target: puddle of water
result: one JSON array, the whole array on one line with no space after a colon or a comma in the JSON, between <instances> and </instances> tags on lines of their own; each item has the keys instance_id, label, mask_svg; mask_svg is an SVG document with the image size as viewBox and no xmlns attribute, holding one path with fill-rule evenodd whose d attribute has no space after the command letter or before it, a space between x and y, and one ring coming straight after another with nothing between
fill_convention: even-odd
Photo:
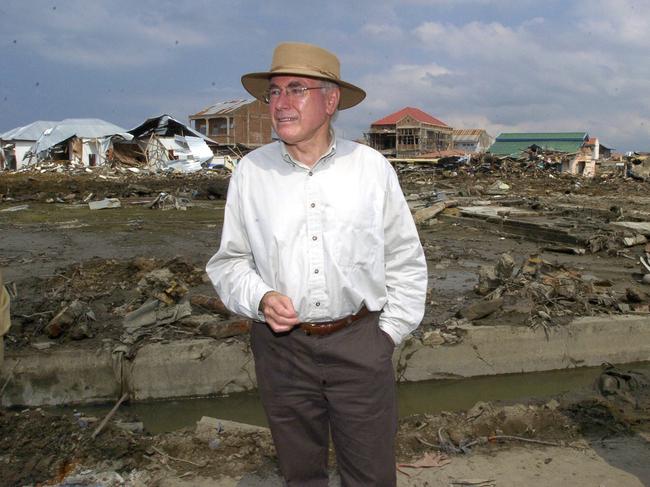
<instances>
[{"instance_id":1,"label":"puddle of water","mask_svg":"<svg viewBox=\"0 0 650 487\"><path fill-rule=\"evenodd\" d=\"M523 401L533 398L544 398L568 392L590 388L602 370L598 367L534 373L501 375L452 380L437 380L398 384L399 412L402 417L417 414L470 409L477 401ZM254 391L234 394L224 397L157 401L123 405L122 410L138 417L150 433L159 433L189 427L193 428L203 415L263 426L267 425L258 394ZM80 407L76 409L86 414L102 418L113 405ZM634 370L650 375L650 362L621 365L621 370ZM73 408L58 408L58 411L71 412Z\"/></svg>"}]
</instances>

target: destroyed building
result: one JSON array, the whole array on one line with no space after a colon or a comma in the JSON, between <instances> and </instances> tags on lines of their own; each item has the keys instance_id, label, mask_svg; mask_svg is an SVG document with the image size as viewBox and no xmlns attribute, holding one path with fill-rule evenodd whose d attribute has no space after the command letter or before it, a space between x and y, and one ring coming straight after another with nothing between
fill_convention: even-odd
<instances>
[{"instance_id":1,"label":"destroyed building","mask_svg":"<svg viewBox=\"0 0 650 487\"><path fill-rule=\"evenodd\" d=\"M590 138L586 132L554 132L550 133L502 133L496 138L489 151L492 155L503 157L522 158L535 158L546 164L560 164L562 172L590 177L595 175L595 161L594 146L589 144Z\"/></svg>"},{"instance_id":2,"label":"destroyed building","mask_svg":"<svg viewBox=\"0 0 650 487\"><path fill-rule=\"evenodd\" d=\"M128 131L134 140L127 140L114 144L113 159L123 164L134 166L144 166L150 169L161 171L195 172L212 161L214 154L210 146L217 146L212 140L188 126L168 115L164 114L159 116L150 118L138 126Z\"/></svg>"},{"instance_id":3,"label":"destroyed building","mask_svg":"<svg viewBox=\"0 0 650 487\"><path fill-rule=\"evenodd\" d=\"M453 149L456 150L461 151L466 154L469 153L481 153L486 152L495 139L483 129L453 129L452 133Z\"/></svg>"},{"instance_id":4,"label":"destroyed building","mask_svg":"<svg viewBox=\"0 0 650 487\"><path fill-rule=\"evenodd\" d=\"M510 156L517 157L525 150L534 145L544 150L568 153L576 153L583 145L589 141L589 135L585 132L556 132L552 133L503 133L499 134L490 148L489 152L496 156Z\"/></svg>"},{"instance_id":5,"label":"destroyed building","mask_svg":"<svg viewBox=\"0 0 650 487\"><path fill-rule=\"evenodd\" d=\"M17 170L28 164L37 162L48 161L87 166L95 166L104 163L111 147L113 137L130 138L125 129L100 119L66 119L58 122L40 121L34 122L26 126L17 128L2 134L2 152L5 163L5 168Z\"/></svg>"},{"instance_id":6,"label":"destroyed building","mask_svg":"<svg viewBox=\"0 0 650 487\"><path fill-rule=\"evenodd\" d=\"M48 128L41 134L25 157L41 161L52 161L87 166L96 166L104 163L110 151L114 137L125 139L131 138L125 129L106 121L99 119L66 119Z\"/></svg>"},{"instance_id":7,"label":"destroyed building","mask_svg":"<svg viewBox=\"0 0 650 487\"><path fill-rule=\"evenodd\" d=\"M399 158L408 157L414 157L435 151L442 151L451 149L453 144L452 137L453 128L443 122L417 108L406 107L372 123L369 130L365 135L369 145L387 157Z\"/></svg>"},{"instance_id":8,"label":"destroyed building","mask_svg":"<svg viewBox=\"0 0 650 487\"><path fill-rule=\"evenodd\" d=\"M612 155L613 149L605 146L600 143L599 139L595 137L591 137L585 144L585 146L590 148L592 152L594 160L609 159L613 156Z\"/></svg>"},{"instance_id":9,"label":"destroyed building","mask_svg":"<svg viewBox=\"0 0 650 487\"><path fill-rule=\"evenodd\" d=\"M37 140L43 133L46 130L56 125L59 122L51 121L36 121L24 126L15 128L0 135L0 169L15 170L21 169L23 165L29 163L29 158L25 157Z\"/></svg>"},{"instance_id":10,"label":"destroyed building","mask_svg":"<svg viewBox=\"0 0 650 487\"><path fill-rule=\"evenodd\" d=\"M194 129L219 144L232 146L243 145L249 148L255 148L271 142L272 132L271 121L267 106L258 100L252 99L236 99L230 101L218 102L189 117Z\"/></svg>"}]
</instances>

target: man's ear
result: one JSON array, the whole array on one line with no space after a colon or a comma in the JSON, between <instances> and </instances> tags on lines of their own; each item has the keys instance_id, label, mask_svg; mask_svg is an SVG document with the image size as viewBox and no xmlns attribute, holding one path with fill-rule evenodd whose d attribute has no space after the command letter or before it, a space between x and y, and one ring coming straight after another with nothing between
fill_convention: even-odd
<instances>
[{"instance_id":1,"label":"man's ear","mask_svg":"<svg viewBox=\"0 0 650 487\"><path fill-rule=\"evenodd\" d=\"M337 88L329 90L327 94L326 104L327 112L330 116L334 114L338 108L339 103L340 99L340 90L337 86Z\"/></svg>"}]
</instances>

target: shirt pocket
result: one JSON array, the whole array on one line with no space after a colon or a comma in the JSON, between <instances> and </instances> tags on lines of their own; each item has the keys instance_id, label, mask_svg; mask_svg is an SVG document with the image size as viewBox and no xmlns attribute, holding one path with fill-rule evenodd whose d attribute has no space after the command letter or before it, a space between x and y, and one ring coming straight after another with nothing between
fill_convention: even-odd
<instances>
[{"instance_id":1,"label":"shirt pocket","mask_svg":"<svg viewBox=\"0 0 650 487\"><path fill-rule=\"evenodd\" d=\"M326 241L332 250L331 254L335 265L344 268L360 268L371 267L379 259L383 262L383 220L382 215L383 197L375 192L363 192L350 195L343 199L338 201L328 209L325 227L328 231L325 235Z\"/></svg>"}]
</instances>

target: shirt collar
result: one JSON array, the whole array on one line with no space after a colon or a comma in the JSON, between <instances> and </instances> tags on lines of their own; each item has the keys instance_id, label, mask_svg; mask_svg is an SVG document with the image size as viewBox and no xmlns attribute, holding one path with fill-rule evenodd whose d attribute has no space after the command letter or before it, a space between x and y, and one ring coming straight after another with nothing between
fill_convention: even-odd
<instances>
[{"instance_id":1,"label":"shirt collar","mask_svg":"<svg viewBox=\"0 0 650 487\"><path fill-rule=\"evenodd\" d=\"M331 141L330 145L327 150L319 159L312 169L316 167L320 162L328 159L332 157L336 152L337 138L334 130L331 127L329 131L330 135ZM299 161L294 160L288 151L285 143L280 139L280 147L282 155L284 161L292 165L298 165L302 167L305 166Z\"/></svg>"}]
</instances>

